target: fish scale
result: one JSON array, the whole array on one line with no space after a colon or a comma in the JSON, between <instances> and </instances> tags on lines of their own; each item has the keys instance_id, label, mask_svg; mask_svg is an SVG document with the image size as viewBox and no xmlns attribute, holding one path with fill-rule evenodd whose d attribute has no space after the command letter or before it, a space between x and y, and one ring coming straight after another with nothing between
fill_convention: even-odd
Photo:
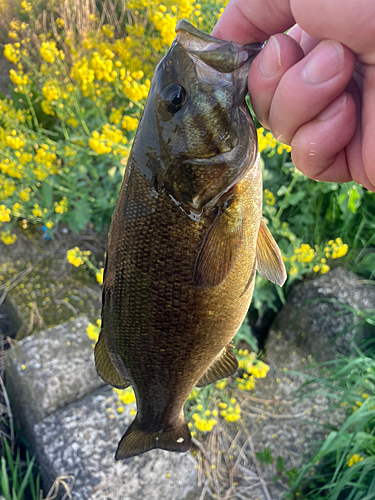
<instances>
[{"instance_id":1,"label":"fish scale","mask_svg":"<svg viewBox=\"0 0 375 500\"><path fill-rule=\"evenodd\" d=\"M268 278L281 284L286 276L278 248L261 219L262 191L261 166L256 144L256 134L250 114L244 102L246 86L240 76L246 76L251 60L260 49L259 45L242 48L206 35L184 21L176 27L177 38L156 71L142 118L135 138L111 224L104 272L101 334L95 349L96 366L103 379L117 387L133 386L137 403L137 415L120 442L115 459L125 459L155 448L173 451L188 451L192 437L183 416L183 407L194 385L206 385L234 373L238 365L230 345L247 312L253 291L256 267ZM229 89L227 69L233 69L232 85ZM221 60L225 73L220 73ZM198 58L200 71L195 70Z\"/></svg>"}]
</instances>

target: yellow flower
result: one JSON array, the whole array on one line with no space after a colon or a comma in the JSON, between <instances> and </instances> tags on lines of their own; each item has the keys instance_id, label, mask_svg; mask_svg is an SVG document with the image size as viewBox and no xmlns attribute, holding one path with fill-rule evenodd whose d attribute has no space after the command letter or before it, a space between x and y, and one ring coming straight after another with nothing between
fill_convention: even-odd
<instances>
[{"instance_id":1,"label":"yellow flower","mask_svg":"<svg viewBox=\"0 0 375 500\"><path fill-rule=\"evenodd\" d=\"M73 117L72 117L67 120L67 123L71 125L75 128L77 127L79 123L77 119Z\"/></svg>"},{"instance_id":2,"label":"yellow flower","mask_svg":"<svg viewBox=\"0 0 375 500\"><path fill-rule=\"evenodd\" d=\"M321 267L321 274L326 274L330 269L330 267L328 265L324 264Z\"/></svg>"},{"instance_id":3,"label":"yellow flower","mask_svg":"<svg viewBox=\"0 0 375 500\"><path fill-rule=\"evenodd\" d=\"M17 237L15 234L10 234L10 231L4 231L6 232L2 232L0 238L2 242L6 245L10 245L14 243L16 241ZM1 206L0 208L1 210Z\"/></svg>"},{"instance_id":4,"label":"yellow flower","mask_svg":"<svg viewBox=\"0 0 375 500\"><path fill-rule=\"evenodd\" d=\"M364 460L364 457L358 454L354 454L349 460L347 464L348 466L349 467L350 467L355 464Z\"/></svg>"},{"instance_id":5,"label":"yellow flower","mask_svg":"<svg viewBox=\"0 0 375 500\"><path fill-rule=\"evenodd\" d=\"M259 360L256 360L255 363L247 367L247 370L249 374L254 375L254 377L259 378L265 378L269 370L269 366Z\"/></svg>"},{"instance_id":6,"label":"yellow flower","mask_svg":"<svg viewBox=\"0 0 375 500\"><path fill-rule=\"evenodd\" d=\"M20 191L19 195L21 200L24 201L29 201L30 199L30 193L29 195L30 187L29 189L25 189L21 191Z\"/></svg>"},{"instance_id":7,"label":"yellow flower","mask_svg":"<svg viewBox=\"0 0 375 500\"><path fill-rule=\"evenodd\" d=\"M20 55L20 51L15 48L12 44L6 44L4 48L4 55L8 60L14 64L17 64L20 58L19 53Z\"/></svg>"},{"instance_id":8,"label":"yellow flower","mask_svg":"<svg viewBox=\"0 0 375 500\"><path fill-rule=\"evenodd\" d=\"M0 205L0 222L9 222L10 220L10 218L11 210L4 205Z\"/></svg>"},{"instance_id":9,"label":"yellow flower","mask_svg":"<svg viewBox=\"0 0 375 500\"><path fill-rule=\"evenodd\" d=\"M51 82L47 82L43 87L42 90L43 95L48 103L52 101L57 101L59 98L59 93L57 88L55 84Z\"/></svg>"},{"instance_id":10,"label":"yellow flower","mask_svg":"<svg viewBox=\"0 0 375 500\"><path fill-rule=\"evenodd\" d=\"M55 115L55 113L48 101L44 100L42 100L41 103L41 107L43 112L48 115L53 116Z\"/></svg>"},{"instance_id":11,"label":"yellow flower","mask_svg":"<svg viewBox=\"0 0 375 500\"><path fill-rule=\"evenodd\" d=\"M25 145L26 141L25 143L24 136L21 134L18 138L16 130L12 130L10 135L5 136L6 144L13 149L17 150L22 149Z\"/></svg>"},{"instance_id":12,"label":"yellow flower","mask_svg":"<svg viewBox=\"0 0 375 500\"><path fill-rule=\"evenodd\" d=\"M298 268L295 266L293 266L290 268L289 275L292 276L298 273Z\"/></svg>"},{"instance_id":13,"label":"yellow flower","mask_svg":"<svg viewBox=\"0 0 375 500\"><path fill-rule=\"evenodd\" d=\"M21 3L21 6L23 10L23 12L25 12L26 13L31 11L33 7L31 3L30 3L25 0Z\"/></svg>"},{"instance_id":14,"label":"yellow flower","mask_svg":"<svg viewBox=\"0 0 375 500\"><path fill-rule=\"evenodd\" d=\"M127 388L122 390L120 389L114 389L114 392L116 392L120 401L124 404L130 404L136 401L135 395L133 389L130 387Z\"/></svg>"},{"instance_id":15,"label":"yellow flower","mask_svg":"<svg viewBox=\"0 0 375 500\"><path fill-rule=\"evenodd\" d=\"M223 379L216 382L215 386L219 389L224 389L226 387L227 383L227 379Z\"/></svg>"},{"instance_id":16,"label":"yellow flower","mask_svg":"<svg viewBox=\"0 0 375 500\"><path fill-rule=\"evenodd\" d=\"M122 122L122 128L123 128L128 131L135 131L138 125L138 119L128 116L124 116Z\"/></svg>"},{"instance_id":17,"label":"yellow flower","mask_svg":"<svg viewBox=\"0 0 375 500\"><path fill-rule=\"evenodd\" d=\"M76 267L78 267L82 265L86 261L81 256L85 254L77 247L74 248L67 251L67 259L70 263Z\"/></svg>"},{"instance_id":18,"label":"yellow flower","mask_svg":"<svg viewBox=\"0 0 375 500\"><path fill-rule=\"evenodd\" d=\"M100 331L100 327L95 325L90 322L89 322L86 332L90 340L97 342L99 335Z\"/></svg>"},{"instance_id":19,"label":"yellow flower","mask_svg":"<svg viewBox=\"0 0 375 500\"><path fill-rule=\"evenodd\" d=\"M56 48L56 44L53 40L48 42L43 42L40 49L40 54L41 56L46 62L53 63L55 59L59 54L59 50Z\"/></svg>"},{"instance_id":20,"label":"yellow flower","mask_svg":"<svg viewBox=\"0 0 375 500\"><path fill-rule=\"evenodd\" d=\"M18 73L13 69L11 69L9 73L10 78L12 82L19 86L20 90L22 91L24 85L26 85L30 82L28 76L23 74L23 72L21 69Z\"/></svg>"},{"instance_id":21,"label":"yellow flower","mask_svg":"<svg viewBox=\"0 0 375 500\"><path fill-rule=\"evenodd\" d=\"M64 23L63 19L59 18L56 19L56 24L59 29L62 29L64 27Z\"/></svg>"},{"instance_id":22,"label":"yellow flower","mask_svg":"<svg viewBox=\"0 0 375 500\"><path fill-rule=\"evenodd\" d=\"M264 197L265 203L271 206L275 205L276 201L276 197L275 196L272 192L267 189L265 189L264 192Z\"/></svg>"},{"instance_id":23,"label":"yellow flower","mask_svg":"<svg viewBox=\"0 0 375 500\"><path fill-rule=\"evenodd\" d=\"M35 204L33 210L32 208L32 213L34 216L35 217L41 218L42 216L42 212L38 204Z\"/></svg>"},{"instance_id":24,"label":"yellow flower","mask_svg":"<svg viewBox=\"0 0 375 500\"><path fill-rule=\"evenodd\" d=\"M103 284L103 280L104 268L100 268L99 272L98 272L95 274L97 282L100 284Z\"/></svg>"},{"instance_id":25,"label":"yellow flower","mask_svg":"<svg viewBox=\"0 0 375 500\"><path fill-rule=\"evenodd\" d=\"M333 244L332 247L333 248L332 257L334 259L340 258L346 255L348 250L348 245L346 244L342 244L342 242L338 244ZM338 240L342 241L338 238L338 239L336 241Z\"/></svg>"},{"instance_id":26,"label":"yellow flower","mask_svg":"<svg viewBox=\"0 0 375 500\"><path fill-rule=\"evenodd\" d=\"M121 122L122 114L121 109L118 109L112 108L109 122L117 125Z\"/></svg>"},{"instance_id":27,"label":"yellow flower","mask_svg":"<svg viewBox=\"0 0 375 500\"><path fill-rule=\"evenodd\" d=\"M57 213L58 213L62 214L68 211L67 202L67 198L65 197L63 197L61 201L59 203L55 202L54 205L56 214Z\"/></svg>"},{"instance_id":28,"label":"yellow flower","mask_svg":"<svg viewBox=\"0 0 375 500\"><path fill-rule=\"evenodd\" d=\"M313 268L313 272L317 273L318 272L320 271L320 267L319 265L315 265Z\"/></svg>"},{"instance_id":29,"label":"yellow flower","mask_svg":"<svg viewBox=\"0 0 375 500\"><path fill-rule=\"evenodd\" d=\"M114 33L113 31L114 27L107 25L103 25L102 28L102 32L107 36L110 38L112 38L114 37Z\"/></svg>"}]
</instances>

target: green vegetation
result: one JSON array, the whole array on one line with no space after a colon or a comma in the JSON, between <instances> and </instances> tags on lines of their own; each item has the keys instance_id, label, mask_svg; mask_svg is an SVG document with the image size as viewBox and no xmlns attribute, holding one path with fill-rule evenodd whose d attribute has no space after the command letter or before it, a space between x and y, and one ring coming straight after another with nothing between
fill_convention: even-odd
<instances>
[{"instance_id":1,"label":"green vegetation","mask_svg":"<svg viewBox=\"0 0 375 500\"><path fill-rule=\"evenodd\" d=\"M20 449L18 448L15 460L12 455L7 440L4 438L3 443L5 450L5 456L1 456L0 477L0 483L2 494L6 500L24 500L26 492L30 494L31 500L40 500L40 475L33 472L35 457L30 458L29 452L26 450L26 457L25 461L21 461L20 454Z\"/></svg>"},{"instance_id":2,"label":"green vegetation","mask_svg":"<svg viewBox=\"0 0 375 500\"><path fill-rule=\"evenodd\" d=\"M375 363L374 348L371 355L367 356L357 349L354 358L341 357L334 361L320 365L322 375L318 377L303 375L307 380L301 389L304 397L314 395L324 395L331 403L330 412L334 409L345 409L346 417L340 427L330 432L327 438L320 446L314 457L298 471L298 475L292 489L304 483L304 498L311 500L326 498L330 500L342 499L349 500L368 500L375 497Z\"/></svg>"}]
</instances>

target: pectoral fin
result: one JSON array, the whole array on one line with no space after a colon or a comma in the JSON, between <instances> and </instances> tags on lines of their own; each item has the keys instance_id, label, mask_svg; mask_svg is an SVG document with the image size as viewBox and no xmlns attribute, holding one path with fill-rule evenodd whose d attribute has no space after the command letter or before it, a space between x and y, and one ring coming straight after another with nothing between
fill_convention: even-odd
<instances>
[{"instance_id":1,"label":"pectoral fin","mask_svg":"<svg viewBox=\"0 0 375 500\"><path fill-rule=\"evenodd\" d=\"M229 346L226 346L221 356L211 364L209 368L201 378L196 385L199 387L202 387L214 382L223 378L227 378L235 373L238 367L238 363L237 359L235 355Z\"/></svg>"},{"instance_id":2,"label":"pectoral fin","mask_svg":"<svg viewBox=\"0 0 375 500\"><path fill-rule=\"evenodd\" d=\"M272 282L281 286L283 285L287 277L286 271L279 247L278 246L266 225L263 219L260 224L257 241L257 270L262 276Z\"/></svg>"},{"instance_id":3,"label":"pectoral fin","mask_svg":"<svg viewBox=\"0 0 375 500\"><path fill-rule=\"evenodd\" d=\"M218 213L204 240L198 255L195 267L193 281L195 286L206 288L214 287L220 285L228 276L235 263L242 240L242 218L238 216L238 213L232 209Z\"/></svg>"},{"instance_id":4,"label":"pectoral fin","mask_svg":"<svg viewBox=\"0 0 375 500\"><path fill-rule=\"evenodd\" d=\"M96 368L99 375L104 381L110 385L119 389L124 389L130 385L130 382L124 380L119 374L111 361L106 347L102 336L100 336L94 350Z\"/></svg>"}]
</instances>

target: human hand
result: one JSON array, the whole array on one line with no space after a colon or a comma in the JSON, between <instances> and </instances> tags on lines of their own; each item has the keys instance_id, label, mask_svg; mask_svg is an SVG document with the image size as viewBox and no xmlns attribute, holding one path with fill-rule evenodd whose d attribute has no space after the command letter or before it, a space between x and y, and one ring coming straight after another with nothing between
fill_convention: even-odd
<instances>
[{"instance_id":1,"label":"human hand","mask_svg":"<svg viewBox=\"0 0 375 500\"><path fill-rule=\"evenodd\" d=\"M250 70L248 83L252 106L261 123L270 130L278 140L292 146L292 159L296 167L313 179L334 182L347 182L353 180L375 192L375 73L375 3L369 0L284 0L231 0L213 31L214 36L242 44L263 41L272 36L264 49L254 60ZM294 25L287 35L281 33Z\"/></svg>"}]
</instances>

